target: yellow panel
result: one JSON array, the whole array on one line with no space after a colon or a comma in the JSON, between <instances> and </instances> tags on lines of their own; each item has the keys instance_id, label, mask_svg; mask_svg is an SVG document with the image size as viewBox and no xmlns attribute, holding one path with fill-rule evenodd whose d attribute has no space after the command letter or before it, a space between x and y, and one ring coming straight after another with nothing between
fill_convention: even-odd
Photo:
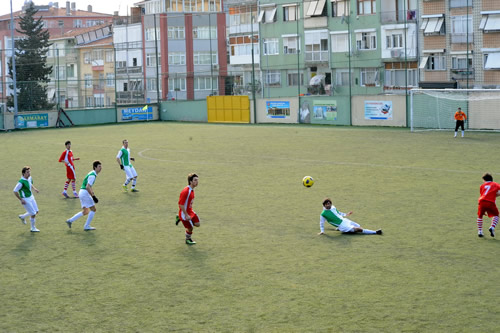
<instances>
[{"instance_id":1,"label":"yellow panel","mask_svg":"<svg viewBox=\"0 0 500 333\"><path fill-rule=\"evenodd\" d=\"M223 99L224 109L227 110L232 110L233 106L233 104L232 102L234 98L233 96L219 96Z\"/></svg>"},{"instance_id":2,"label":"yellow panel","mask_svg":"<svg viewBox=\"0 0 500 333\"><path fill-rule=\"evenodd\" d=\"M224 121L227 122L234 122L233 113L233 111L231 110L226 110L228 109L224 110L224 114L225 116Z\"/></svg>"},{"instance_id":3,"label":"yellow panel","mask_svg":"<svg viewBox=\"0 0 500 333\"><path fill-rule=\"evenodd\" d=\"M235 122L242 123L240 122L249 123L250 121L250 104L248 96L209 96L207 99L207 116L208 122Z\"/></svg>"}]
</instances>

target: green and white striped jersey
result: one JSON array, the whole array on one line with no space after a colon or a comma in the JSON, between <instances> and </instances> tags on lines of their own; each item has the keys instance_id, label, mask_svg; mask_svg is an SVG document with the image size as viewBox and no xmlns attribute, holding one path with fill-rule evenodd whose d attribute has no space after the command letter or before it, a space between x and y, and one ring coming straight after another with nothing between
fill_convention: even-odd
<instances>
[{"instance_id":1,"label":"green and white striped jersey","mask_svg":"<svg viewBox=\"0 0 500 333\"><path fill-rule=\"evenodd\" d=\"M82 184L81 189L87 190L86 189L86 187L90 180L90 185L92 186L95 182L97 175L97 174L94 169L93 171L89 172L84 179ZM91 178L92 177L94 178Z\"/></svg>"}]
</instances>

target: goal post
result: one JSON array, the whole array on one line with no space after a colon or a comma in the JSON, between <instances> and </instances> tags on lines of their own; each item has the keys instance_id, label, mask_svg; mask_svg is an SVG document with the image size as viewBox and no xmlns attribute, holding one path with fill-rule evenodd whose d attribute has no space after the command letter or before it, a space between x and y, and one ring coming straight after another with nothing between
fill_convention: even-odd
<instances>
[{"instance_id":1,"label":"goal post","mask_svg":"<svg viewBox=\"0 0 500 333\"><path fill-rule=\"evenodd\" d=\"M459 106L467 116L466 129L471 130L500 131L500 89L412 89L410 92L410 123L411 131L428 130L447 130L455 128L455 122L454 115Z\"/></svg>"}]
</instances>

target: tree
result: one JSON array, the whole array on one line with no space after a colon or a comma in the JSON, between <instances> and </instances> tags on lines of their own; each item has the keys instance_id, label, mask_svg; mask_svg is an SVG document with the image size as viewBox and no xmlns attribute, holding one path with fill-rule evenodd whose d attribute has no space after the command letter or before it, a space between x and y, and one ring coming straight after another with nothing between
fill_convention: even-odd
<instances>
[{"instance_id":1,"label":"tree","mask_svg":"<svg viewBox=\"0 0 500 333\"><path fill-rule=\"evenodd\" d=\"M42 17L37 19L34 17L38 12L32 1L26 11L24 16L20 17L19 25L20 29L15 30L24 35L22 39L16 41L16 48L15 53L18 109L22 111L41 110L51 109L54 105L48 101L47 92L47 84L50 80L49 76L52 72L52 66L47 66L47 54L49 47L53 44L49 43L50 36L48 30L43 28L43 24ZM13 92L8 98L7 104L10 107L14 106L13 97ZM13 78L12 59L9 62L9 74ZM13 90L13 84L9 87Z\"/></svg>"}]
</instances>

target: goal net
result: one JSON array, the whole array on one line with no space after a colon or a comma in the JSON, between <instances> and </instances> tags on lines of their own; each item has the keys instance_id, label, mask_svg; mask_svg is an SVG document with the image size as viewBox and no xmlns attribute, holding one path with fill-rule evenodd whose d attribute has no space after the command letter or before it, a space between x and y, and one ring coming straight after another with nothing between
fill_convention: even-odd
<instances>
[{"instance_id":1,"label":"goal net","mask_svg":"<svg viewBox=\"0 0 500 333\"><path fill-rule=\"evenodd\" d=\"M411 131L426 130L431 130L454 129L455 125L454 115L459 106L467 116L465 124L467 130L487 130L500 131L500 89L414 89L410 91L410 123Z\"/></svg>"}]
</instances>

